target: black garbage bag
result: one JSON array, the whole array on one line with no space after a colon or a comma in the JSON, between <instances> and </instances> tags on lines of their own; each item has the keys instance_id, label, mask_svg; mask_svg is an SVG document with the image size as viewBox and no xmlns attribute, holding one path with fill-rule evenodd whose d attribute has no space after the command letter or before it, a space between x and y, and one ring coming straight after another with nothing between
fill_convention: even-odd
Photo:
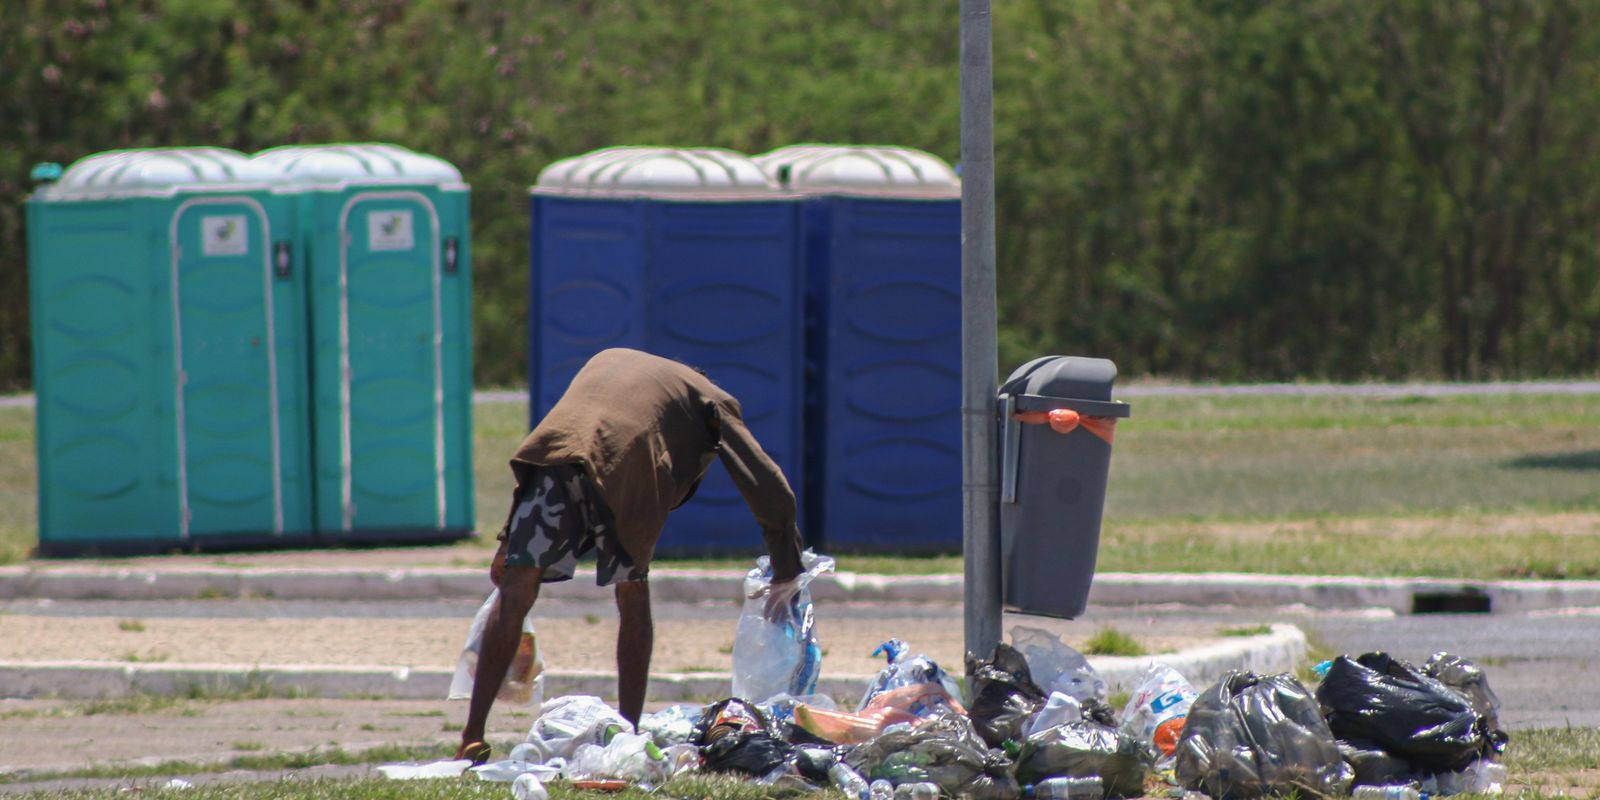
<instances>
[{"instance_id":1,"label":"black garbage bag","mask_svg":"<svg viewBox=\"0 0 1600 800\"><path fill-rule=\"evenodd\" d=\"M1106 702L1097 698L1091 698L1080 703L1084 719L1106 726L1114 728L1119 727L1118 712Z\"/></svg>"},{"instance_id":2,"label":"black garbage bag","mask_svg":"<svg viewBox=\"0 0 1600 800\"><path fill-rule=\"evenodd\" d=\"M1312 694L1289 673L1265 676L1245 671L1230 671L1223 679L1200 694L1191 707L1176 752L1176 777L1185 788L1201 790L1217 800L1241 800L1296 791L1315 797L1347 794L1351 774Z\"/></svg>"},{"instance_id":3,"label":"black garbage bag","mask_svg":"<svg viewBox=\"0 0 1600 800\"><path fill-rule=\"evenodd\" d=\"M755 705L741 698L728 698L707 706L695 724L689 742L700 747L705 747L727 734L740 731L765 733L775 738L781 738L781 732L776 724Z\"/></svg>"},{"instance_id":4,"label":"black garbage bag","mask_svg":"<svg viewBox=\"0 0 1600 800\"><path fill-rule=\"evenodd\" d=\"M1467 697L1476 712L1484 718L1487 731L1500 731L1498 720L1500 701L1489 685L1486 675L1476 663L1447 652L1439 652L1432 655L1424 664L1421 672L1436 679Z\"/></svg>"},{"instance_id":5,"label":"black garbage bag","mask_svg":"<svg viewBox=\"0 0 1600 800\"><path fill-rule=\"evenodd\" d=\"M695 725L689 742L699 747L703 762L702 769L708 772L731 772L758 777L765 776L789 762L794 757L794 748L783 740L775 724L753 704L739 698L729 698L708 706Z\"/></svg>"},{"instance_id":6,"label":"black garbage bag","mask_svg":"<svg viewBox=\"0 0 1600 800\"><path fill-rule=\"evenodd\" d=\"M1153 765L1138 739L1121 733L1116 729L1085 720L1065 724L1035 733L1024 742L1016 762L1016 779L1021 784L1036 784L1051 777L1100 777L1106 797L1137 797L1143 794L1145 777Z\"/></svg>"},{"instance_id":7,"label":"black garbage bag","mask_svg":"<svg viewBox=\"0 0 1600 800\"><path fill-rule=\"evenodd\" d=\"M765 776L789 763L794 754L794 747L767 733L761 732L737 731L722 736L700 749L703 771L715 773L738 773L755 777Z\"/></svg>"},{"instance_id":8,"label":"black garbage bag","mask_svg":"<svg viewBox=\"0 0 1600 800\"><path fill-rule=\"evenodd\" d=\"M894 784L925 782L937 783L944 794L957 800L1015 800L1019 793L1016 781L1012 774L1012 762L1002 752L988 748L968 718L954 713L946 713L909 730L890 732L857 747L845 758L845 763L870 780L885 779Z\"/></svg>"},{"instance_id":9,"label":"black garbage bag","mask_svg":"<svg viewBox=\"0 0 1600 800\"><path fill-rule=\"evenodd\" d=\"M1341 740L1370 742L1392 755L1404 758L1420 771L1430 773L1459 771L1478 759L1495 752L1497 737L1492 737L1483 717L1474 709L1469 698L1437 680L1421 673L1415 666L1379 651L1352 658L1343 655L1334 660L1316 693L1332 732Z\"/></svg>"},{"instance_id":10,"label":"black garbage bag","mask_svg":"<svg viewBox=\"0 0 1600 800\"><path fill-rule=\"evenodd\" d=\"M1352 785L1361 786L1390 786L1408 783L1420 778L1405 759L1389 754L1375 744L1356 741L1339 741L1338 746L1342 757L1351 768L1353 775Z\"/></svg>"},{"instance_id":11,"label":"black garbage bag","mask_svg":"<svg viewBox=\"0 0 1600 800\"><path fill-rule=\"evenodd\" d=\"M1006 740L1019 741L1026 720L1044 706L1048 696L1032 680L1026 660L1020 652L1008 644L1001 643L996 646L991 660L983 661L970 652L966 657L967 691L971 698L967 707L974 727L989 747L1000 747Z\"/></svg>"}]
</instances>

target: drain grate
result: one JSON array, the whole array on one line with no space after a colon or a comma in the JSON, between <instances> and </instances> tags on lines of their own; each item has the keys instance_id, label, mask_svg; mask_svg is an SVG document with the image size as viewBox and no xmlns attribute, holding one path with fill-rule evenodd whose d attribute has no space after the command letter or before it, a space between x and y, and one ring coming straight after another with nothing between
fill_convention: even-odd
<instances>
[{"instance_id":1,"label":"drain grate","mask_svg":"<svg viewBox=\"0 0 1600 800\"><path fill-rule=\"evenodd\" d=\"M1412 614L1492 614L1492 604L1490 596L1479 588L1464 588L1456 591L1449 591L1418 593L1413 595Z\"/></svg>"}]
</instances>

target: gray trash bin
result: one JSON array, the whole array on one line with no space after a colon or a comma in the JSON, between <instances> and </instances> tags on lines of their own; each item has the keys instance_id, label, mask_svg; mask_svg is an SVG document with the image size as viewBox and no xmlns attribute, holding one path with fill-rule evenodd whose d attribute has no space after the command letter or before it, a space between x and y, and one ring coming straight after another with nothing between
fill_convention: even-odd
<instances>
[{"instance_id":1,"label":"gray trash bin","mask_svg":"<svg viewBox=\"0 0 1600 800\"><path fill-rule=\"evenodd\" d=\"M1083 614L1094 572L1111 452L1111 435L1116 419L1130 416L1128 404L1110 400L1117 367L1107 359L1047 355L1029 362L1016 369L999 390L1001 465L1001 531L1004 598L1007 605L1026 613L1072 618Z\"/></svg>"}]
</instances>

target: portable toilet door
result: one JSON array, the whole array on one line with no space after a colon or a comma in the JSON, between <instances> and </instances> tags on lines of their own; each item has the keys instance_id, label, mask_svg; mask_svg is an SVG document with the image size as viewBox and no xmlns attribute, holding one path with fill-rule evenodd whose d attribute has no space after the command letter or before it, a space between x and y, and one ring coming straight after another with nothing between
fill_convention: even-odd
<instances>
[{"instance_id":1,"label":"portable toilet door","mask_svg":"<svg viewBox=\"0 0 1600 800\"><path fill-rule=\"evenodd\" d=\"M728 150L624 147L607 149L552 164L542 171L532 191L529 372L531 424L536 424L563 394L573 375L593 354L610 347L634 348L697 366L739 400L747 425L799 495L801 490L803 361L797 198L781 193L748 157ZM759 552L759 528L722 465L714 464L690 501L670 514L656 553L675 555Z\"/></svg>"},{"instance_id":2,"label":"portable toilet door","mask_svg":"<svg viewBox=\"0 0 1600 800\"><path fill-rule=\"evenodd\" d=\"M909 148L797 145L754 158L782 188L805 196L803 219L807 297L807 357L812 377L807 394L807 516L831 551L960 552L962 537L960 397L960 182L951 167L936 156Z\"/></svg>"},{"instance_id":3,"label":"portable toilet door","mask_svg":"<svg viewBox=\"0 0 1600 800\"><path fill-rule=\"evenodd\" d=\"M236 547L306 540L312 534L303 279L293 268L292 213L287 198L273 191L280 174L233 151L215 148L113 151L82 159L33 196L28 208L39 475L40 553L47 554L150 552L174 548Z\"/></svg>"},{"instance_id":4,"label":"portable toilet door","mask_svg":"<svg viewBox=\"0 0 1600 800\"><path fill-rule=\"evenodd\" d=\"M441 159L382 143L273 148L253 159L280 168L297 191L304 246L310 257L314 444L317 532L326 541L448 540L471 535L474 521L471 440L471 305L468 188L457 169Z\"/></svg>"}]
</instances>

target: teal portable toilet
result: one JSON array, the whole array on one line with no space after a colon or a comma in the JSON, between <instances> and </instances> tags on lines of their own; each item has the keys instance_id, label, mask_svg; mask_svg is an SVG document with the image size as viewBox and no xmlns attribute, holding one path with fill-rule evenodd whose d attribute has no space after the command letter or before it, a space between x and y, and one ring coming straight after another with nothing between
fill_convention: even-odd
<instances>
[{"instance_id":1,"label":"teal portable toilet","mask_svg":"<svg viewBox=\"0 0 1600 800\"><path fill-rule=\"evenodd\" d=\"M280 147L255 155L253 162L282 172L295 193L300 246L306 251L310 310L313 453L315 468L315 525L318 536L328 542L454 539L472 534L474 521L472 468L469 189L456 168L440 159L386 143Z\"/></svg>"},{"instance_id":2,"label":"teal portable toilet","mask_svg":"<svg viewBox=\"0 0 1600 800\"><path fill-rule=\"evenodd\" d=\"M33 194L27 208L38 468L39 552L44 555L151 552L177 548L242 547L309 539L313 531L303 273L294 267L292 198L277 191L281 170L218 147L111 151L84 158Z\"/></svg>"}]
</instances>

